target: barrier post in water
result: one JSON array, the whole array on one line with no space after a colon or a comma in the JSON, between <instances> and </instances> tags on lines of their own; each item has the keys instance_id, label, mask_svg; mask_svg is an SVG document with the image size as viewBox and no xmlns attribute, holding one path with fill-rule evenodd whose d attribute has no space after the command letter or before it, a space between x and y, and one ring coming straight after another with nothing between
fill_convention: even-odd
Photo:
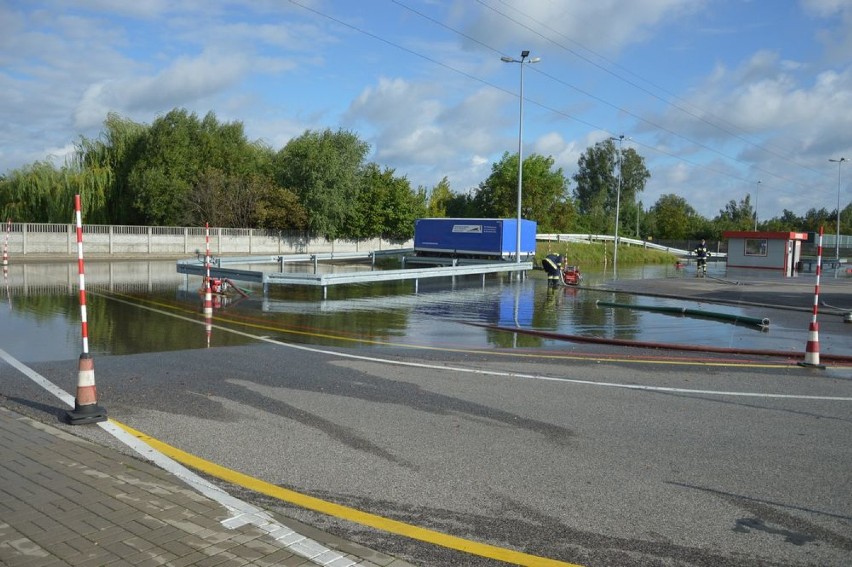
<instances>
[{"instance_id":1,"label":"barrier post in water","mask_svg":"<svg viewBox=\"0 0 852 567\"><path fill-rule=\"evenodd\" d=\"M797 363L801 366L811 367L824 369L826 367L820 364L819 353L818 323L817 319L819 300L819 293L822 259L822 245L824 228L820 226L819 234L814 299L813 306L812 319L809 328L809 332L804 361Z\"/></svg>"},{"instance_id":2,"label":"barrier post in water","mask_svg":"<svg viewBox=\"0 0 852 567\"><path fill-rule=\"evenodd\" d=\"M207 317L212 317L213 312L212 291L210 275L210 255L209 232L209 223L205 223L205 239L206 243L205 254L205 272L203 288L204 288L203 314Z\"/></svg>"},{"instance_id":3,"label":"barrier post in water","mask_svg":"<svg viewBox=\"0 0 852 567\"><path fill-rule=\"evenodd\" d=\"M76 236L77 240L79 282L79 294L81 317L82 353L79 358L78 371L78 378L74 410L65 412L68 422L72 425L76 425L101 422L107 419L106 411L97 405L97 398L93 360L89 352L87 315L86 302L82 236L81 206L80 195L75 195Z\"/></svg>"}]
</instances>

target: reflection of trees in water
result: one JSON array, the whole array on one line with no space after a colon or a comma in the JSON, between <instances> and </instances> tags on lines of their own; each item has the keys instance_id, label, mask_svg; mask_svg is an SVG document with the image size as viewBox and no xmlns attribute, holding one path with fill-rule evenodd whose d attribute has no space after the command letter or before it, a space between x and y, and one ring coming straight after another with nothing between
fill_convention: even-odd
<instances>
[{"instance_id":1,"label":"reflection of trees in water","mask_svg":"<svg viewBox=\"0 0 852 567\"><path fill-rule=\"evenodd\" d=\"M486 339L488 343L496 347L505 348L519 347L520 348L530 348L541 347L544 341L542 338L526 334L517 334L510 331L506 331L486 330Z\"/></svg>"},{"instance_id":2,"label":"reflection of trees in water","mask_svg":"<svg viewBox=\"0 0 852 567\"><path fill-rule=\"evenodd\" d=\"M67 294L59 295L17 295L13 294L12 297L11 307L13 312L31 317L41 322L45 321L58 317L68 318L73 308L77 311L75 320L79 323L79 302L76 296L72 296Z\"/></svg>"},{"instance_id":3,"label":"reflection of trees in water","mask_svg":"<svg viewBox=\"0 0 852 567\"><path fill-rule=\"evenodd\" d=\"M571 287L553 287L540 286L537 290L536 303L537 307L533 321L533 328L565 334L605 338L634 339L639 335L640 314L629 310L615 310L596 306L596 301L602 294L586 289ZM633 303L635 298L627 298L625 303Z\"/></svg>"},{"instance_id":4,"label":"reflection of trees in water","mask_svg":"<svg viewBox=\"0 0 852 567\"><path fill-rule=\"evenodd\" d=\"M574 335L606 338L635 339L641 335L642 314L632 309L615 309L596 306L595 299L613 300L613 293L574 287L551 287L535 272L522 282L477 277L421 281L417 292L413 281L384 282L330 287L325 300L321 288L297 286L273 286L265 300L259 285L246 284L252 294L245 300L235 295L216 308L213 323L290 342L356 348L372 341L417 344L426 335L440 341L441 325L467 321ZM91 350L119 354L207 347L207 336L201 313L203 298L198 292L200 278L180 279L180 283L165 283L156 278L148 280L150 271L142 265L111 270L113 274L135 272L143 281L113 284L112 293L104 282L90 285L87 277L90 340ZM61 267L62 277L73 283L32 280L32 285L50 284L55 290L31 295L12 289L13 309L31 319L43 320L59 316L68 322L69 345L80 339L79 308L76 274L69 275L71 268ZM501 331L470 330L470 340L504 348L539 348L550 339ZM212 346L246 344L250 339L212 329ZM197 319L200 324L167 317L132 304L148 305L152 302L179 315ZM618 297L621 303L635 304L635 296ZM112 294L131 303L125 304L108 298ZM104 275L110 272L107 264L97 268ZM162 271L164 281L173 276ZM174 270L174 262L168 262L169 269Z\"/></svg>"},{"instance_id":5,"label":"reflection of trees in water","mask_svg":"<svg viewBox=\"0 0 852 567\"><path fill-rule=\"evenodd\" d=\"M597 307L595 300L600 297L600 293L576 287L551 287L540 281L534 288L534 310L530 319L520 321L520 327L526 330L540 330L564 334L603 338L635 339L639 336L640 314L630 310ZM532 335L516 334L506 331L487 331L487 339L490 344L499 347L540 347L546 339ZM512 323L501 319L496 323L502 327L513 327ZM635 298L627 298L625 303L633 303Z\"/></svg>"},{"instance_id":6,"label":"reflection of trees in water","mask_svg":"<svg viewBox=\"0 0 852 567\"><path fill-rule=\"evenodd\" d=\"M355 346L364 341L391 341L396 337L406 337L409 333L409 319L407 310L395 310L391 311L352 311L315 314L317 313L278 314L274 324L283 330L291 330L295 332L287 335L287 340L309 344L317 344L343 346ZM342 337L338 341L333 337Z\"/></svg>"},{"instance_id":7,"label":"reflection of trees in water","mask_svg":"<svg viewBox=\"0 0 852 567\"><path fill-rule=\"evenodd\" d=\"M633 311L621 309L617 310L598 306L595 301L600 295L593 292L585 292L583 299L574 303L572 309L568 314L568 319L574 329L573 334L585 336L605 338L634 339L638 336L639 315ZM628 299L627 303L632 303L634 299Z\"/></svg>"},{"instance_id":8,"label":"reflection of trees in water","mask_svg":"<svg viewBox=\"0 0 852 567\"><path fill-rule=\"evenodd\" d=\"M107 297L98 295L89 300L87 295L87 311L89 322L90 343L94 349L116 355L203 348L207 346L207 333L204 325L170 317L165 317L160 313L113 300ZM189 303L173 300L173 291L169 297L147 294L120 298L143 305L152 300L158 304L160 309L168 310L170 305L183 316L192 316L185 311L197 309L199 323L203 321L202 316L203 297L196 294L197 302ZM217 332L214 328L212 335L215 346L230 346L250 343L250 339L231 333Z\"/></svg>"}]
</instances>

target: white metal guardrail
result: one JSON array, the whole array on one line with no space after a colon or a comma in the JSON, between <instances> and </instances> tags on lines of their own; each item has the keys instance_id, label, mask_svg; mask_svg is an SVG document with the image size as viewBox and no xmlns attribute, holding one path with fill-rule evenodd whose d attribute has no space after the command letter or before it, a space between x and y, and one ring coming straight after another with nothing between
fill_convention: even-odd
<instances>
[{"instance_id":1,"label":"white metal guardrail","mask_svg":"<svg viewBox=\"0 0 852 567\"><path fill-rule=\"evenodd\" d=\"M579 243L602 242L614 242L614 235L609 235L568 233L570 234L537 234L537 240L542 241L568 242ZM638 246L648 249L658 250L671 253L680 256L687 257L692 255L692 251L658 244L648 241L619 236L618 240L620 245ZM726 258L727 254L724 252L711 252L713 258Z\"/></svg>"}]
</instances>

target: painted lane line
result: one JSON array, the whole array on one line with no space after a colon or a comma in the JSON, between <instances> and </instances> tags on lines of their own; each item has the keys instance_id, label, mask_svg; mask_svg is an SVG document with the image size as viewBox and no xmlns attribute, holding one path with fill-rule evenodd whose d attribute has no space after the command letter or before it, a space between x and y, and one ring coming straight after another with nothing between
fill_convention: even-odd
<instances>
[{"instance_id":1,"label":"painted lane line","mask_svg":"<svg viewBox=\"0 0 852 567\"><path fill-rule=\"evenodd\" d=\"M225 507L233 516L219 522L228 529L236 529L246 525L251 525L261 530L290 551L313 561L322 555L321 565L326 565L333 562L341 567L357 566L355 562L278 522L267 512L233 496L217 486L205 480L178 462L155 449L149 444L126 431L123 424L111 419L107 422L99 423L102 428L142 456L181 480L201 494Z\"/></svg>"},{"instance_id":2,"label":"painted lane line","mask_svg":"<svg viewBox=\"0 0 852 567\"><path fill-rule=\"evenodd\" d=\"M214 329L288 348L332 356L376 363L426 369L482 375L566 383L591 386L642 391L699 395L775 399L852 402L852 397L836 396L823 396L792 394L778 394L758 392L742 392L693 389L593 381L587 380L503 371L404 361L367 356L329 350L286 342L219 325L213 324ZM165 310L135 303L114 297L106 296L115 301L199 325L206 323L193 318L169 312Z\"/></svg>"},{"instance_id":3,"label":"painted lane line","mask_svg":"<svg viewBox=\"0 0 852 567\"><path fill-rule=\"evenodd\" d=\"M74 408L75 399L74 397L19 361L4 350L0 348L0 357L49 393L53 395L65 404Z\"/></svg>"},{"instance_id":4,"label":"painted lane line","mask_svg":"<svg viewBox=\"0 0 852 567\"><path fill-rule=\"evenodd\" d=\"M467 553L528 567L580 567L579 565L528 554L514 550L482 543L395 520L297 492L250 476L206 460L148 436L126 425L116 422L117 425L173 459L193 468L232 484L308 509L388 532Z\"/></svg>"},{"instance_id":5,"label":"painted lane line","mask_svg":"<svg viewBox=\"0 0 852 567\"><path fill-rule=\"evenodd\" d=\"M232 516L220 522L227 529L236 529L245 525L252 525L270 536L283 547L294 553L313 561L317 561L317 565L333 565L337 567L352 567L360 564L336 552L276 521L268 512L232 496L222 489L199 476L175 460L160 452L142 440L140 435L133 436L125 430L123 425L110 419L96 424L143 457L182 481L193 489L227 509ZM13 357L4 350L0 348L0 357L9 364L67 405L74 407L75 398L45 378Z\"/></svg>"},{"instance_id":6,"label":"painted lane line","mask_svg":"<svg viewBox=\"0 0 852 567\"><path fill-rule=\"evenodd\" d=\"M346 567L371 564L357 563L277 522L265 511L235 497L186 468L188 466L225 481L302 507L382 530L459 551L527 567L582 567L577 565L478 542L420 527L323 500L281 487L221 466L181 450L149 436L113 419L96 424L145 458L179 479L201 494L225 507L233 515L220 523L227 528L233 529L249 524L262 530L290 551L319 564ZM64 402L73 406L74 398L0 348L0 357Z\"/></svg>"}]
</instances>

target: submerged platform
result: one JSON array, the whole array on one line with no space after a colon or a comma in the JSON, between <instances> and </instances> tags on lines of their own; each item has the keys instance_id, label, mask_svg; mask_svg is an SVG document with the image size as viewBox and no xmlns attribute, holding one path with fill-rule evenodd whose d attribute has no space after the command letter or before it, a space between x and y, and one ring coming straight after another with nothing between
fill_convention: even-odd
<instances>
[{"instance_id":1,"label":"submerged platform","mask_svg":"<svg viewBox=\"0 0 852 567\"><path fill-rule=\"evenodd\" d=\"M461 264L451 261L451 265L384 270L376 268L374 262L371 270L352 271L329 273L318 273L317 266L320 261L363 260L376 257L369 253L353 254L326 254L286 256L264 256L217 258L209 266L210 277L263 284L264 296L268 293L269 285L289 285L321 287L325 299L328 287L337 285L391 281L414 280L416 292L420 279L477 275L485 276L494 273L515 273L521 276L533 268L532 262L500 262ZM177 261L177 272L183 274L205 276L208 270L203 259L195 259ZM283 272L283 265L291 262L313 262L315 273L295 272ZM275 265L281 271L243 269L236 266L243 265L255 266L265 264ZM410 258L409 263L419 263Z\"/></svg>"}]
</instances>

